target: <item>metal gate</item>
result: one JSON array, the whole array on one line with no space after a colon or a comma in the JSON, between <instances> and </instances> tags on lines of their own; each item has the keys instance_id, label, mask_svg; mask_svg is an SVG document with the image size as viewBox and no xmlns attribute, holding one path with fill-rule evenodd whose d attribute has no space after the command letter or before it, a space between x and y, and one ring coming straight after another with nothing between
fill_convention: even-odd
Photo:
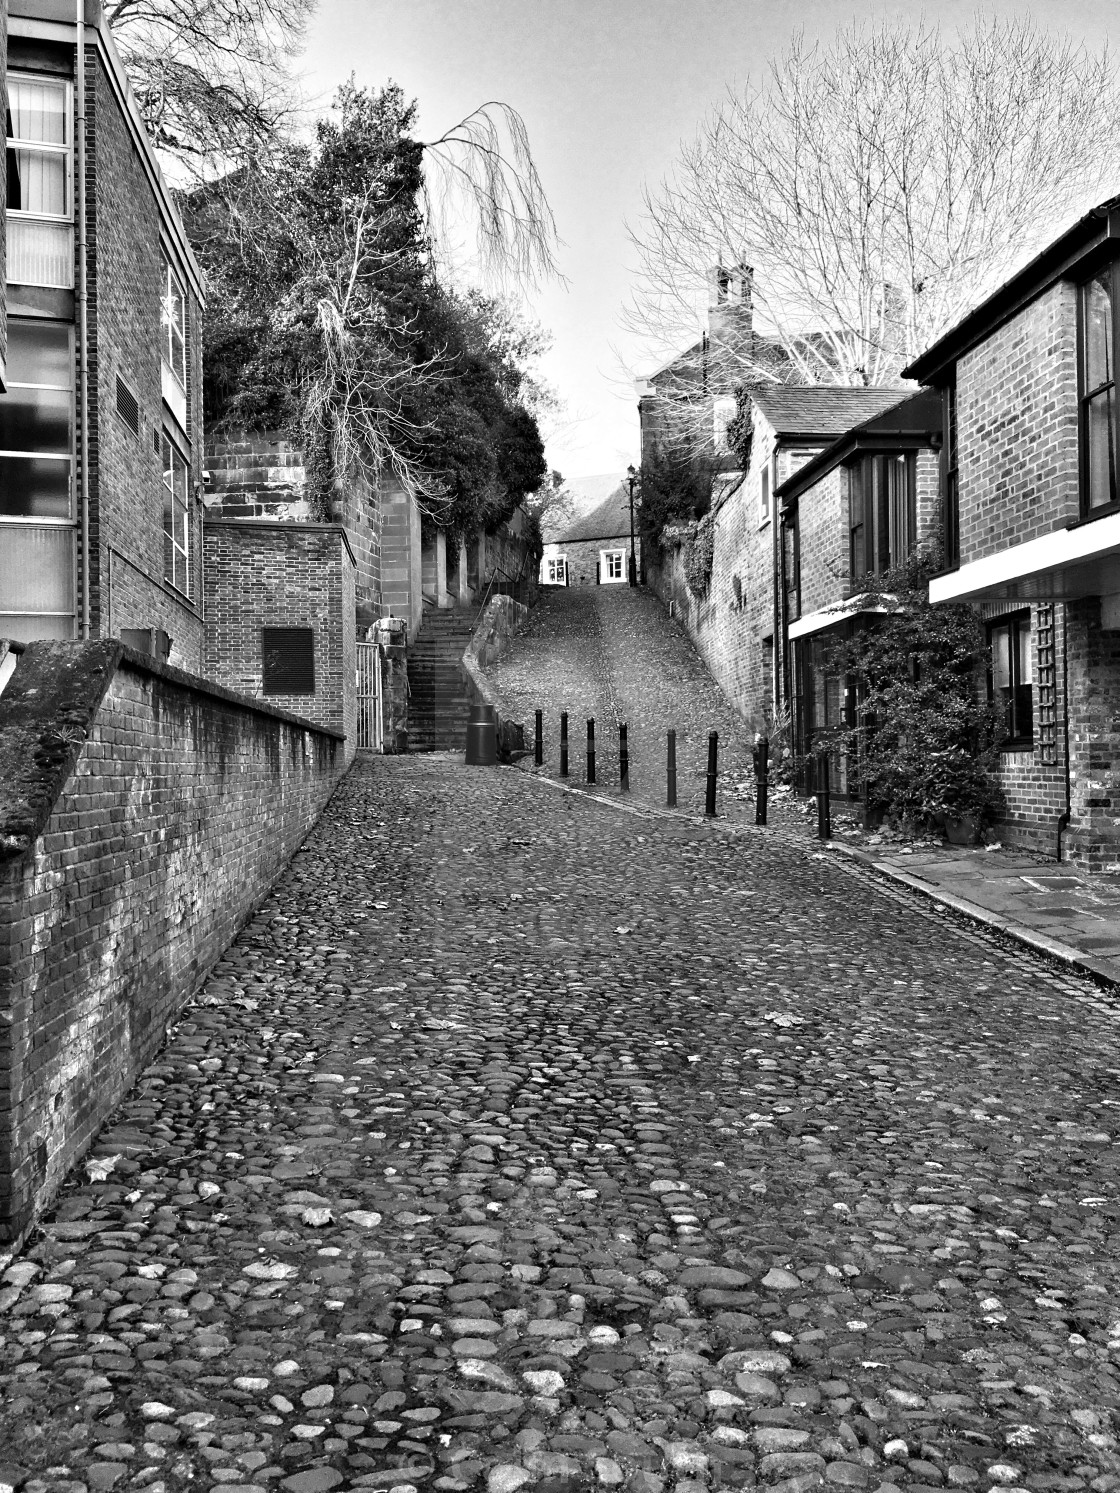
<instances>
[{"instance_id":1,"label":"metal gate","mask_svg":"<svg viewBox=\"0 0 1120 1493\"><path fill-rule=\"evenodd\" d=\"M357 653L358 749L383 752L382 679L379 644L370 642L357 642Z\"/></svg>"}]
</instances>

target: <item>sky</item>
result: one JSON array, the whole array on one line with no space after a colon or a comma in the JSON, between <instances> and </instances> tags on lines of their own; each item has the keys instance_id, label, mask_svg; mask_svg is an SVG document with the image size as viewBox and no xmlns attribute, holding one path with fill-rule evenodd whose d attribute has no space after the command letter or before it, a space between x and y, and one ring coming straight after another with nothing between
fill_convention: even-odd
<instances>
[{"instance_id":1,"label":"sky","mask_svg":"<svg viewBox=\"0 0 1120 1493\"><path fill-rule=\"evenodd\" d=\"M797 28L824 39L845 22L892 17L938 21L947 29L970 22L978 7L960 0L921 4L908 0L636 0L321 0L300 68L309 102L325 108L335 88L353 73L361 86L380 86L391 78L419 103L418 136L433 140L485 100L502 100L521 113L562 241L557 260L563 277L526 295L525 308L553 338L540 370L562 397L564 413L546 433L548 464L569 479L624 469L639 459L637 405L632 378L653 370L620 320L634 280L635 258L626 229L640 217L643 183L656 184L709 110L731 89L761 78ZM1120 43L1120 0L987 0L986 14L1029 15L1040 25L1063 30L1093 46Z\"/></svg>"}]
</instances>

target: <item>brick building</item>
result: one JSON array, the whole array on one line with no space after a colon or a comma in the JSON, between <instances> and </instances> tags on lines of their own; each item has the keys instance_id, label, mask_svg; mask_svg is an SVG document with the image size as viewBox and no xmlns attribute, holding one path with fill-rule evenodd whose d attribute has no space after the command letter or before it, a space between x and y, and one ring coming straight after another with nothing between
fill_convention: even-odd
<instances>
[{"instance_id":1,"label":"brick building","mask_svg":"<svg viewBox=\"0 0 1120 1493\"><path fill-rule=\"evenodd\" d=\"M613 492L588 513L565 526L555 536L550 547L554 568L550 583L576 586L590 584L628 584L632 529L629 486L625 479L618 483ZM635 525L633 539L636 572L641 570L641 542ZM562 562L564 579L559 578Z\"/></svg>"},{"instance_id":2,"label":"brick building","mask_svg":"<svg viewBox=\"0 0 1120 1493\"><path fill-rule=\"evenodd\" d=\"M890 408L858 424L830 444L774 489L784 528L796 536L796 587L786 625L789 650L793 746L799 757L807 753L818 730L856 720L859 709L859 681L841 679L827 668L828 646L839 635L848 635L883 604L865 593L866 579L901 565L915 548L939 542L941 531L940 463L942 404L935 393L906 394L894 389ZM832 792L845 798L851 788L847 762L835 756L830 762ZM801 786L812 792L807 776Z\"/></svg>"},{"instance_id":3,"label":"brick building","mask_svg":"<svg viewBox=\"0 0 1120 1493\"><path fill-rule=\"evenodd\" d=\"M1120 864L1120 487L1117 476L1120 406L1113 383L1120 324L1120 198L1088 213L913 363L905 373L940 391L946 407L943 476L947 552L952 567L931 582L930 600L978 602L991 637L992 661L986 687L1006 711L1007 733L1000 774L1007 801L1005 839L1095 866Z\"/></svg>"},{"instance_id":4,"label":"brick building","mask_svg":"<svg viewBox=\"0 0 1120 1493\"><path fill-rule=\"evenodd\" d=\"M204 676L230 689L344 734L348 759L356 748L356 639L354 623L358 565L344 526L331 523L211 519L208 515L204 530L205 593Z\"/></svg>"},{"instance_id":5,"label":"brick building","mask_svg":"<svg viewBox=\"0 0 1120 1493\"><path fill-rule=\"evenodd\" d=\"M746 413L751 422L750 461L745 470L720 472L715 483L710 513L700 523L667 530L656 562L646 557L651 587L680 615L717 682L734 705L758 729L793 704L794 677L786 641L787 628L801 617L803 604L797 511L778 513L776 490L816 455L857 424L882 412L901 398L901 390L773 385L748 391ZM711 548L706 589L695 591L687 579L691 550L700 545Z\"/></svg>"},{"instance_id":6,"label":"brick building","mask_svg":"<svg viewBox=\"0 0 1120 1493\"><path fill-rule=\"evenodd\" d=\"M63 0L12 0L8 7L8 171L7 232L8 386L0 401L4 433L0 461L0 634L19 639L119 636L197 672L202 663L200 276L167 191L98 3L86 0L81 21Z\"/></svg>"}]
</instances>

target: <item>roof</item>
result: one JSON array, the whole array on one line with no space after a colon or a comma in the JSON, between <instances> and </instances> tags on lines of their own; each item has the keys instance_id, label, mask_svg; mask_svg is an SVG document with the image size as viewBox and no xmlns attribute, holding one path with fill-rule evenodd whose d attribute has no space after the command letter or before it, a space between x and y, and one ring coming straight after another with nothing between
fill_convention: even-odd
<instances>
[{"instance_id":1,"label":"roof","mask_svg":"<svg viewBox=\"0 0 1120 1493\"><path fill-rule=\"evenodd\" d=\"M904 376L924 383L937 382L950 366L1055 283L1098 254L1109 241L1114 241L1113 252L1120 252L1120 197L1113 197L1092 209L1030 261L903 370Z\"/></svg>"},{"instance_id":2,"label":"roof","mask_svg":"<svg viewBox=\"0 0 1120 1493\"><path fill-rule=\"evenodd\" d=\"M625 481L621 481L610 495L587 515L577 520L557 536L556 543L568 544L605 538L613 538L630 535L629 487Z\"/></svg>"},{"instance_id":3,"label":"roof","mask_svg":"<svg viewBox=\"0 0 1120 1493\"><path fill-rule=\"evenodd\" d=\"M546 542L556 542L558 536L586 517L606 500L620 484L618 471L593 475L572 479L564 483L565 489L571 498L570 508L555 518L547 517L542 525L542 536Z\"/></svg>"},{"instance_id":4,"label":"roof","mask_svg":"<svg viewBox=\"0 0 1120 1493\"><path fill-rule=\"evenodd\" d=\"M750 389L750 398L779 436L787 439L832 440L844 434L854 426L879 414L905 397L908 390L896 388L819 385L769 385Z\"/></svg>"},{"instance_id":5,"label":"roof","mask_svg":"<svg viewBox=\"0 0 1120 1493\"><path fill-rule=\"evenodd\" d=\"M794 499L855 453L866 450L907 449L933 445L941 435L943 419L941 396L937 392L924 390L898 399L887 409L847 431L815 456L788 479L775 488L775 495L789 501Z\"/></svg>"}]
</instances>

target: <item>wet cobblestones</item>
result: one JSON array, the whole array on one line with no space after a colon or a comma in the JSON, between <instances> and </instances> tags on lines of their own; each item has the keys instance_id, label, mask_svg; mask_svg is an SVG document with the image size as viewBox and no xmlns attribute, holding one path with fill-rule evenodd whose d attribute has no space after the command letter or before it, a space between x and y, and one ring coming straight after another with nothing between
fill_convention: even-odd
<instances>
[{"instance_id":1,"label":"wet cobblestones","mask_svg":"<svg viewBox=\"0 0 1120 1493\"><path fill-rule=\"evenodd\" d=\"M814 1489L1119 1490L1120 1196L1117 1191L1118 1001L894 898L810 846L617 812L512 772L439 757L358 764L270 899L231 949L46 1221L0 1277L0 1483L37 1493L125 1490L540 1489Z\"/></svg>"}]
</instances>

